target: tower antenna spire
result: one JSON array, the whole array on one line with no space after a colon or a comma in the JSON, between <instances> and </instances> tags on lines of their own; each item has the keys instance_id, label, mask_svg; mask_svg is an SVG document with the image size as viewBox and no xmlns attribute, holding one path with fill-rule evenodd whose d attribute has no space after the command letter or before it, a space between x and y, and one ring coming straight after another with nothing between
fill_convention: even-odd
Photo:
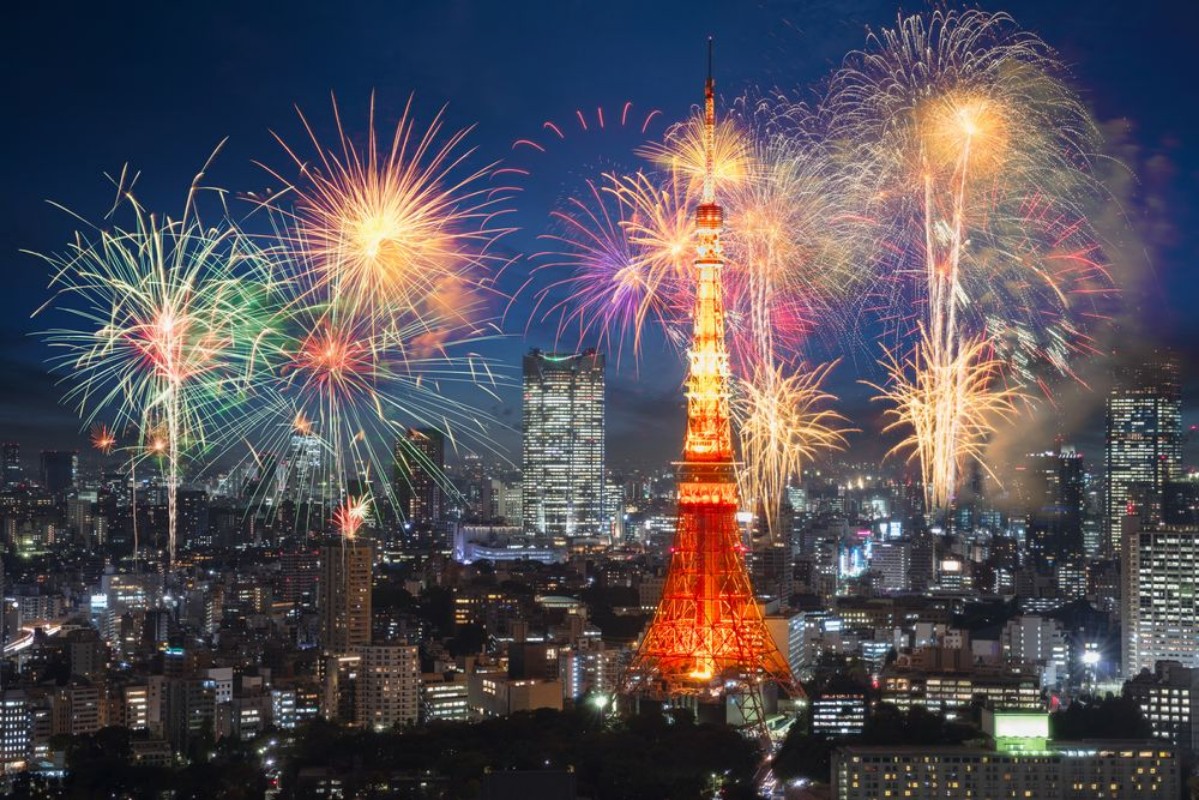
<instances>
[{"instance_id":1,"label":"tower antenna spire","mask_svg":"<svg viewBox=\"0 0 1199 800\"><path fill-rule=\"evenodd\" d=\"M715 115L713 60L714 38L709 35L708 42L708 74L705 86L704 130L705 168L702 203L707 204L713 204L715 200L714 169L715 129L716 120Z\"/></svg>"}]
</instances>

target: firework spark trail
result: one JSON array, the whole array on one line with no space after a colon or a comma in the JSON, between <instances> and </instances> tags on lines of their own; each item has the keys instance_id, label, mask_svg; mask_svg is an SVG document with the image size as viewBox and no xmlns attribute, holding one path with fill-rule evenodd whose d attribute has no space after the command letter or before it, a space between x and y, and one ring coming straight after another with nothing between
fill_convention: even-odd
<instances>
[{"instance_id":1,"label":"firework spark trail","mask_svg":"<svg viewBox=\"0 0 1199 800\"><path fill-rule=\"evenodd\" d=\"M781 367L760 366L753 374L738 381L731 406L739 438L744 465L740 472L741 493L744 499L757 502L765 512L767 531L776 532L781 499L792 476L801 474L802 467L823 451L842 449L846 445L844 418L823 405L835 399L821 387L835 363L812 368L801 365L789 373Z\"/></svg>"},{"instance_id":2,"label":"firework spark trail","mask_svg":"<svg viewBox=\"0 0 1199 800\"><path fill-rule=\"evenodd\" d=\"M981 458L987 439L997 422L1012 418L1016 412L1016 402L1024 396L1018 389L998 385L1002 377L1003 363L995 357L989 341L983 337L962 342L953 361L944 361L944 353L927 336L922 338L917 350L905 362L889 354L886 363L888 381L886 386L871 385L890 406L885 413L891 420L883 432L906 430L908 434L887 455L908 453L908 461L919 461L924 485L944 491L929 498L938 507L944 507L951 499L949 494L963 465L972 459L991 471Z\"/></svg>"},{"instance_id":3,"label":"firework spark trail","mask_svg":"<svg viewBox=\"0 0 1199 800\"><path fill-rule=\"evenodd\" d=\"M537 293L531 318L558 318L558 337L575 328L580 342L593 337L599 346L615 350L619 363L627 342L635 358L640 355L643 336L651 319L668 331L681 313L675 293L682 289L678 266L671 259L674 243L666 244L665 237L689 243L692 228L682 216L683 229L650 228L632 206L642 206L655 222L662 222L670 212L658 207L658 188L642 176L624 177L606 174L600 183L589 182L586 198L570 198L563 208L551 213L557 230L541 237L559 249L538 252L534 275L547 271L553 276ZM650 237L656 237L664 243L655 249L648 246ZM640 245L631 240L640 236ZM670 203L668 195L659 199Z\"/></svg>"},{"instance_id":4,"label":"firework spark trail","mask_svg":"<svg viewBox=\"0 0 1199 800\"><path fill-rule=\"evenodd\" d=\"M194 182L180 219L161 218L146 211L120 183L120 206L132 214L134 225L78 232L66 254L39 256L52 268L54 296L37 314L49 307L78 322L77 326L52 329L42 334L50 346L62 352L52 362L74 382L65 397L89 424L102 412L112 411L117 428L142 429L151 418L164 429L163 465L168 492L168 555L174 561L177 542L177 496L184 454L205 449L209 429L224 412L224 397L243 381L255 354L255 343L234 334L245 328L240 282L261 267L260 252L230 223L211 228L200 222L195 207L197 186Z\"/></svg>"},{"instance_id":5,"label":"firework spark trail","mask_svg":"<svg viewBox=\"0 0 1199 800\"><path fill-rule=\"evenodd\" d=\"M1090 154L1096 150L1097 130L1077 97L1056 77L1062 71L1048 47L1033 35L1017 31L1008 15L969 11L900 18L896 28L870 34L867 49L850 55L832 83L825 110L833 140L845 148L844 162L854 168L869 216L890 221L891 259L886 268L895 276L923 275L914 298L900 288L891 301L894 307L915 300L923 309L917 355L905 362L908 368L928 370L928 376L899 376L888 361L896 398L906 397L929 380L953 381L951 386L921 389L939 402L901 406L927 415L907 423L930 440L915 451L937 463L922 466L930 508L944 507L957 487L959 459L948 453L975 453L974 444L953 444L965 433L953 398L979 391L978 377L989 372L970 368L974 337L984 337L1022 373L1013 376L1025 382L1035 380L1038 366L1046 363L1068 375L1068 354L1088 347L1078 306L1112 290L1084 214L1098 187L1090 174ZM1007 320L1002 330L988 331L987 320ZM1088 256L1079 260L1057 258L1065 250ZM906 261L919 253L920 265Z\"/></svg>"}]
</instances>

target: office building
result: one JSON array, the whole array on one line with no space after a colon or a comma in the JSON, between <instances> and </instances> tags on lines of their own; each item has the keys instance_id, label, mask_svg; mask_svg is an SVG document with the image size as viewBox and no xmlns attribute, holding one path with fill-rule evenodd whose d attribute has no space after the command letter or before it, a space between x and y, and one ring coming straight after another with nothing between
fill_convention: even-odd
<instances>
[{"instance_id":1,"label":"office building","mask_svg":"<svg viewBox=\"0 0 1199 800\"><path fill-rule=\"evenodd\" d=\"M1173 355L1158 351L1142 362L1119 369L1106 401L1106 467L1105 518L1107 540L1114 553L1119 554L1122 542L1121 531L1131 498L1136 497L1142 504L1157 505L1157 512L1151 508L1141 513L1152 523L1161 520L1160 508L1165 484L1180 477L1182 456L1181 391L1179 364Z\"/></svg>"},{"instance_id":2,"label":"office building","mask_svg":"<svg viewBox=\"0 0 1199 800\"><path fill-rule=\"evenodd\" d=\"M1124 674L1125 678L1133 678L1143 669L1153 670L1157 661L1178 661L1183 667L1199 668L1199 596L1195 593L1199 580L1199 527L1158 525L1126 532L1123 545L1123 604L1122 615Z\"/></svg>"},{"instance_id":3,"label":"office building","mask_svg":"<svg viewBox=\"0 0 1199 800\"><path fill-rule=\"evenodd\" d=\"M848 692L826 692L813 697L810 704L811 710L811 731L813 735L831 737L859 735L864 731L867 713L867 700L864 692L850 691Z\"/></svg>"},{"instance_id":4,"label":"office building","mask_svg":"<svg viewBox=\"0 0 1199 800\"><path fill-rule=\"evenodd\" d=\"M421 675L421 695L422 719L427 722L467 722L470 718L467 678L466 674L461 672L433 673Z\"/></svg>"},{"instance_id":5,"label":"office building","mask_svg":"<svg viewBox=\"0 0 1199 800\"><path fill-rule=\"evenodd\" d=\"M1193 756L1199 743L1199 669L1186 668L1176 661L1158 661L1152 671L1144 670L1124 684L1123 694L1138 703L1144 717L1149 723L1155 737L1168 741Z\"/></svg>"},{"instance_id":6,"label":"office building","mask_svg":"<svg viewBox=\"0 0 1199 800\"><path fill-rule=\"evenodd\" d=\"M902 593L909 589L909 574L911 567L911 543L902 540L878 542L873 545L868 570L875 575L877 590L884 593Z\"/></svg>"},{"instance_id":7,"label":"office building","mask_svg":"<svg viewBox=\"0 0 1199 800\"><path fill-rule=\"evenodd\" d=\"M1082 454L1059 442L1055 450L1028 455L1022 477L1027 515L1027 544L1032 556L1040 564L1052 565L1081 553L1083 548L1084 468Z\"/></svg>"},{"instance_id":8,"label":"office building","mask_svg":"<svg viewBox=\"0 0 1199 800\"><path fill-rule=\"evenodd\" d=\"M76 487L78 467L78 455L72 451L42 451L41 456L41 481L44 488L49 492L53 494L70 491Z\"/></svg>"},{"instance_id":9,"label":"office building","mask_svg":"<svg viewBox=\"0 0 1199 800\"><path fill-rule=\"evenodd\" d=\"M955 746L847 746L834 752L832 762L832 798L843 800L972 798L976 800L998 800L1009 798L1044 800L1177 800L1181 786L1179 759L1174 747L1154 741L1050 741L1047 714L984 714L984 729L994 743L993 747Z\"/></svg>"},{"instance_id":10,"label":"office building","mask_svg":"<svg viewBox=\"0 0 1199 800\"><path fill-rule=\"evenodd\" d=\"M445 460L445 436L435 429L410 430L397 441L394 448L394 472L393 489L400 514L405 522L423 529L428 529L442 520L445 510L445 496L443 488Z\"/></svg>"},{"instance_id":11,"label":"office building","mask_svg":"<svg viewBox=\"0 0 1199 800\"><path fill-rule=\"evenodd\" d=\"M340 654L355 652L360 648L371 643L372 588L374 549L370 542L357 540L326 544L321 549L321 575L319 587L319 600L322 646L327 653Z\"/></svg>"},{"instance_id":12,"label":"office building","mask_svg":"<svg viewBox=\"0 0 1199 800\"><path fill-rule=\"evenodd\" d=\"M0 444L0 484L4 488L11 488L21 483L24 478L20 455L20 444L12 442Z\"/></svg>"},{"instance_id":13,"label":"office building","mask_svg":"<svg viewBox=\"0 0 1199 800\"><path fill-rule=\"evenodd\" d=\"M31 741L31 724L29 704L25 692L21 690L6 690L0 693L0 773L19 771L25 768L30 755Z\"/></svg>"},{"instance_id":14,"label":"office building","mask_svg":"<svg viewBox=\"0 0 1199 800\"><path fill-rule=\"evenodd\" d=\"M418 722L421 702L421 678L419 646L387 644L361 646L357 693L357 720L360 725L378 731L389 730L397 726L412 726Z\"/></svg>"},{"instance_id":15,"label":"office building","mask_svg":"<svg viewBox=\"0 0 1199 800\"><path fill-rule=\"evenodd\" d=\"M534 349L523 360L523 489L522 518L525 531L552 539L598 536L606 532L603 497L604 483L605 438L604 357L592 350L577 354L553 354Z\"/></svg>"}]
</instances>

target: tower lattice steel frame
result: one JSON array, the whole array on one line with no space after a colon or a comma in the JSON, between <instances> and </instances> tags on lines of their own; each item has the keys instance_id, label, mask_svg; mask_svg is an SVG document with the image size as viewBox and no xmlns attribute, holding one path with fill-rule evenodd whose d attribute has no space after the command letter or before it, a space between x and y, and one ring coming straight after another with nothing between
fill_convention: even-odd
<instances>
[{"instance_id":1,"label":"tower lattice steel frame","mask_svg":"<svg viewBox=\"0 0 1199 800\"><path fill-rule=\"evenodd\" d=\"M625 695L708 704L731 698L742 708L745 724L763 728L762 685L771 681L793 697L799 690L786 661L767 630L764 615L755 598L745 561L746 551L736 517L739 503L729 408L730 364L726 345L722 275L723 255L720 238L724 214L716 199L714 180L715 99L709 48L709 75L706 83L704 116L705 172L701 202L696 211L697 246L694 324L686 391L688 414L683 456L678 472L678 520L662 598L621 684Z\"/></svg>"}]
</instances>

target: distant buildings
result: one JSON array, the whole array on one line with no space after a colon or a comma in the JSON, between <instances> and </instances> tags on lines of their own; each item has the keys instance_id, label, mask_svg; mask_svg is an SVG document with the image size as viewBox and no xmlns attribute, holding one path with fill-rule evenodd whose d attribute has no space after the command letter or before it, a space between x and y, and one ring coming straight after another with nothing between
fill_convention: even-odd
<instances>
[{"instance_id":1,"label":"distant buildings","mask_svg":"<svg viewBox=\"0 0 1199 800\"><path fill-rule=\"evenodd\" d=\"M1182 462L1181 383L1178 360L1171 354L1156 352L1146 361L1120 369L1106 402L1106 505L1105 520L1108 543L1116 555L1120 553L1122 524L1129 512L1130 499L1139 499L1141 503L1156 504L1156 508L1140 511L1152 521L1161 521L1162 496L1167 482L1179 478Z\"/></svg>"},{"instance_id":2,"label":"distant buildings","mask_svg":"<svg viewBox=\"0 0 1199 800\"><path fill-rule=\"evenodd\" d=\"M443 433L435 429L409 429L405 436L397 440L394 449L395 470L393 488L397 504L404 521L423 529L429 528L442 520L446 508L443 488L445 464L445 438Z\"/></svg>"},{"instance_id":3,"label":"distant buildings","mask_svg":"<svg viewBox=\"0 0 1199 800\"><path fill-rule=\"evenodd\" d=\"M832 797L836 800L876 800L880 798L903 798L907 800L932 800L936 798L1053 798L1061 800L1176 800L1182 787L1178 755L1171 746L1151 741L1050 741L1048 719L1045 713L1004 713L984 714L984 729L994 742L993 748L969 746L852 746L840 748L833 754Z\"/></svg>"},{"instance_id":4,"label":"distant buildings","mask_svg":"<svg viewBox=\"0 0 1199 800\"><path fill-rule=\"evenodd\" d=\"M1199 535L1199 526L1157 526L1125 532L1123 550L1123 675L1128 678L1134 677L1143 669L1153 670L1157 661L1176 661L1186 667L1199 667Z\"/></svg>"},{"instance_id":5,"label":"distant buildings","mask_svg":"<svg viewBox=\"0 0 1199 800\"><path fill-rule=\"evenodd\" d=\"M18 443L9 442L0 445L0 485L6 489L16 487L24 478L20 455L20 447Z\"/></svg>"},{"instance_id":6,"label":"distant buildings","mask_svg":"<svg viewBox=\"0 0 1199 800\"><path fill-rule=\"evenodd\" d=\"M1083 456L1070 447L1059 444L1054 450L1030 455L1022 478L1028 512L1027 523L1027 541L1030 554L1041 564L1049 565L1080 556L1083 551L1084 470Z\"/></svg>"},{"instance_id":7,"label":"distant buildings","mask_svg":"<svg viewBox=\"0 0 1199 800\"><path fill-rule=\"evenodd\" d=\"M78 455L72 451L42 451L41 456L41 481L45 489L52 494L68 491L76 487L78 470Z\"/></svg>"},{"instance_id":8,"label":"distant buildings","mask_svg":"<svg viewBox=\"0 0 1199 800\"><path fill-rule=\"evenodd\" d=\"M325 652L335 654L355 652L371 643L372 608L371 599L374 551L372 543L364 541L348 541L328 544L321 548L321 576L319 584L319 601L321 640Z\"/></svg>"},{"instance_id":9,"label":"distant buildings","mask_svg":"<svg viewBox=\"0 0 1199 800\"><path fill-rule=\"evenodd\" d=\"M534 349L523 360L523 447L522 451L523 525L528 532L553 540L598 536L607 532L604 522L605 407L604 386L605 358L591 349L579 354L553 354Z\"/></svg>"}]
</instances>

